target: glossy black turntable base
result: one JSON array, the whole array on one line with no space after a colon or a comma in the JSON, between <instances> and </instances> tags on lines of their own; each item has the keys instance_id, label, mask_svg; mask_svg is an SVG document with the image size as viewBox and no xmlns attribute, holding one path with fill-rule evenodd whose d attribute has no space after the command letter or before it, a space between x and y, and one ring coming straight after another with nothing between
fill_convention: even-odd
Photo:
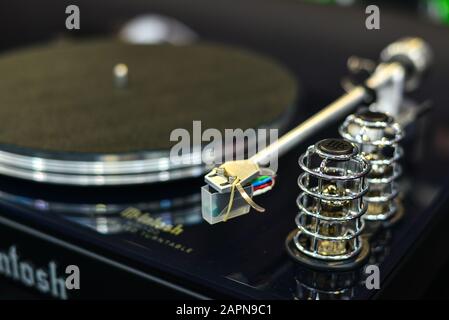
<instances>
[{"instance_id":1,"label":"glossy black turntable base","mask_svg":"<svg viewBox=\"0 0 449 320\"><path fill-rule=\"evenodd\" d=\"M297 212L295 202L298 192L294 177L300 173L296 157L306 146L300 146L281 159L277 187L270 193L256 199L268 209L265 213L251 212L245 216L212 226L202 220L199 203L178 201L196 193L203 183L200 179L192 179L179 184L160 184L157 193L150 188L133 189L132 193L123 188L123 199L132 194L132 203L138 197L161 204L158 208L120 208L115 212L85 214L63 213L53 210L42 201L30 201L31 192L12 201L2 201L1 209L2 239L0 251L6 252L14 244L23 259L28 259L39 265L45 265L51 260L57 261L59 265L78 264L84 275L83 290L68 292L70 298L96 297L103 294L108 297L175 297L173 291L183 297L208 298L304 299L318 297L332 299L366 299L389 293L397 274L408 268L414 271L414 265L406 264L414 253L426 248L416 247L428 226L445 214L439 210L445 202L444 184L418 172L432 161L434 165L440 162L422 155L434 153L434 144L428 143L421 149L419 136L425 136L425 121L412 128L405 143L407 157L404 163L404 217L390 228L376 227L376 234L372 236L371 254L367 263L379 265L381 272L381 290L367 290L363 283L363 266L349 273L316 272L303 267L288 255L284 245L286 237L294 228L294 217ZM422 291L437 264L435 263L414 273L416 283L422 282ZM314 140L330 136L336 126L317 136ZM157 227L156 220L170 226L163 231ZM179 191L174 200L170 199L171 190ZM120 284L107 282L111 274ZM445 255L440 251L438 258L445 260ZM14 184L13 180L8 179L8 187ZM42 192L38 197L48 200ZM401 298L401 293L396 293L395 298ZM404 291L405 296L412 294ZM419 290L412 293L419 295Z\"/></svg>"}]
</instances>

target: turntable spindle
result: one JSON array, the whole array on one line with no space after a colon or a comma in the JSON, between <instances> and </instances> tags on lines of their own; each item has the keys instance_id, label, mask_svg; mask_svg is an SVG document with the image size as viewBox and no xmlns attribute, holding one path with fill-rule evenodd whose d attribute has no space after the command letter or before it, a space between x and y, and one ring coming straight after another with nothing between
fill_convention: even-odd
<instances>
[{"instance_id":1,"label":"turntable spindle","mask_svg":"<svg viewBox=\"0 0 449 320\"><path fill-rule=\"evenodd\" d=\"M113 70L114 82L116 87L119 88L123 88L127 87L128 83L128 67L126 64L120 63L114 66Z\"/></svg>"}]
</instances>

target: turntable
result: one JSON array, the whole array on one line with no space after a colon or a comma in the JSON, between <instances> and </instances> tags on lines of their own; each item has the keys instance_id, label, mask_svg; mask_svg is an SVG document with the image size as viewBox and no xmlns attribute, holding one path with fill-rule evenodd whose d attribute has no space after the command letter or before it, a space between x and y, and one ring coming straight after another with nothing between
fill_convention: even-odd
<instances>
[{"instance_id":1,"label":"turntable","mask_svg":"<svg viewBox=\"0 0 449 320\"><path fill-rule=\"evenodd\" d=\"M448 132L440 102L432 111L412 91L433 99L423 88L434 50L437 61L441 50L429 37L382 39L363 49L380 59L372 62L376 70L352 70L369 75L336 94L340 73L325 67L306 72L301 79L291 71L310 60L311 49L300 46L305 58L289 52L290 62L280 64L283 52L271 51L274 58L238 46L201 41L182 45L126 43L110 37L70 39L8 51L0 55L0 69L4 80L0 85L0 164L0 277L44 298L69 299L103 298L296 299L365 299L420 294L445 256L426 235L430 227L436 231L447 206L447 180L443 142L435 138L434 132ZM186 129L194 137L192 122L201 119L203 128L217 128L222 132L228 128L279 128L280 139L249 159L258 170L240 179L247 168L202 164L202 141L193 141L185 161L175 162L168 156L175 142L169 138L174 129ZM81 290L70 290L61 285L67 265L77 265L81 271ZM275 150L279 152L279 169L275 176L262 175L262 162ZM366 265L380 268L380 290L366 287ZM422 290L404 292L404 279L425 263L416 282ZM345 65L338 53L348 59L357 49L337 45L331 64ZM272 28L278 42L291 41L281 23ZM232 150L258 145L258 140L240 144L232 142ZM48 274L48 283L38 278L37 272ZM324 44L347 41L331 37ZM317 61L330 53L318 50ZM265 211L254 210L254 203Z\"/></svg>"},{"instance_id":2,"label":"turntable","mask_svg":"<svg viewBox=\"0 0 449 320\"><path fill-rule=\"evenodd\" d=\"M1 128L0 172L5 175L33 181L69 185L94 186L151 183L198 176L204 172L200 150L195 145L202 142L192 141L191 153L182 154L182 161L170 160L169 152L178 139L170 134L177 128L192 131L192 121L201 120L204 129L213 128L223 131L227 128L272 128L283 129L295 103L297 86L294 79L285 68L267 58L242 50L217 44L165 45L135 45L112 40L97 39L78 42L66 41L5 54L0 59L0 67L7 80L0 87L0 117L7 120ZM260 91L262 95L251 94Z\"/></svg>"}]
</instances>

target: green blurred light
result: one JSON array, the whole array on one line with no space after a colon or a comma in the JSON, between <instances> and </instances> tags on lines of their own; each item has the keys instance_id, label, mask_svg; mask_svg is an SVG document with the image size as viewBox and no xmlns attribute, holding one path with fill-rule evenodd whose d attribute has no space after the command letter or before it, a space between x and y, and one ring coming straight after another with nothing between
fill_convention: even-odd
<instances>
[{"instance_id":1,"label":"green blurred light","mask_svg":"<svg viewBox=\"0 0 449 320\"><path fill-rule=\"evenodd\" d=\"M354 4L357 1L355 0L307 0L304 2L309 2L318 4L333 5L337 5L346 6Z\"/></svg>"},{"instance_id":2,"label":"green blurred light","mask_svg":"<svg viewBox=\"0 0 449 320\"><path fill-rule=\"evenodd\" d=\"M449 25L449 0L427 0L427 10L430 16L438 21Z\"/></svg>"}]
</instances>

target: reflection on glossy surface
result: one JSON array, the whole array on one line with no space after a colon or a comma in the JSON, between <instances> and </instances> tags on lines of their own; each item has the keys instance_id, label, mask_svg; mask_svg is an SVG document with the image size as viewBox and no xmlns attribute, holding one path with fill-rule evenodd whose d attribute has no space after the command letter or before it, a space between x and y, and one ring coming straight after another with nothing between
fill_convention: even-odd
<instances>
[{"instance_id":1,"label":"reflection on glossy surface","mask_svg":"<svg viewBox=\"0 0 449 320\"><path fill-rule=\"evenodd\" d=\"M14 182L2 183L2 215L14 218L24 218L60 230L67 230L101 248L105 243L130 262L138 262L144 266L161 268L161 272L168 272L182 284L185 279L200 285L204 285L220 295L244 298L305 299L365 299L373 296L377 291L367 290L358 274L334 274L318 272L302 267L289 257L284 248L285 239L288 233L295 228L294 218L297 213L296 201L299 191L295 181L300 173L297 163L298 155L304 152L305 146L300 146L280 159L277 188L268 194L260 196L258 200L267 210L266 214L251 212L237 220L211 226L201 220L199 189L203 183L200 179L185 183L161 185L155 189L107 191L118 194L107 201L95 201L96 193L85 207L77 205L84 202L84 196L78 201L72 200L69 207L60 206L65 193L58 194L54 189L46 197L44 192L38 197L12 192ZM403 142L406 156L402 162L404 169L401 191L404 213L402 219L389 227L375 226L372 234L370 263L378 264L381 272L381 286L408 251L412 250L415 242L429 222L437 213L438 204L446 200L442 196L449 174L447 167L449 153L444 153L449 130L449 121L438 119L439 113L435 112L408 128L407 137ZM337 124L306 143L308 145L327 136L337 136ZM139 210L138 219L143 216L142 220L125 218L120 214L129 207Z\"/></svg>"},{"instance_id":2,"label":"reflection on glossy surface","mask_svg":"<svg viewBox=\"0 0 449 320\"><path fill-rule=\"evenodd\" d=\"M357 270L342 272L332 272L316 271L309 269L298 269L298 275L296 279L296 284L295 299L304 300L349 300L354 298L355 294L355 288L360 280L361 273L361 269L355 269Z\"/></svg>"},{"instance_id":3,"label":"reflection on glossy surface","mask_svg":"<svg viewBox=\"0 0 449 320\"><path fill-rule=\"evenodd\" d=\"M163 226L174 225L190 225L202 222L200 208L200 194L196 193L182 197L167 199L163 199L144 202L116 204L112 203L96 203L90 204L57 202L11 194L0 190L0 202L10 203L35 210L38 212L44 212L56 215L75 223L91 228L102 234L113 234L125 232L124 225L131 223L130 219L127 219L126 213L133 210L142 214L141 219L134 221L134 227L145 227L145 223L141 223L143 215L150 215Z\"/></svg>"}]
</instances>

